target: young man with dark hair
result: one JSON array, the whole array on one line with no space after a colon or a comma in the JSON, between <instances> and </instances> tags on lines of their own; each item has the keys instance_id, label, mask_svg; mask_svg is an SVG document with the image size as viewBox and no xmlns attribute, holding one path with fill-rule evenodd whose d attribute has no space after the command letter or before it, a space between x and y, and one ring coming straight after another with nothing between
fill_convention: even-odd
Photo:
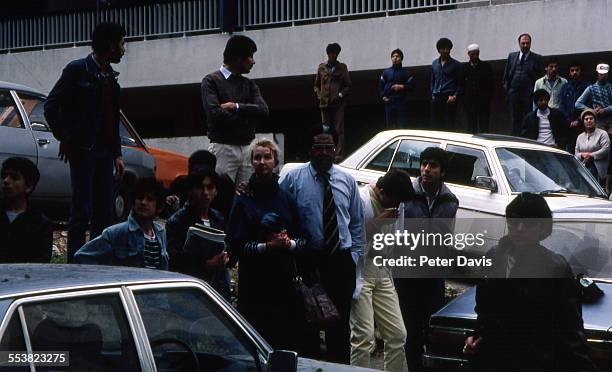
<instances>
[{"instance_id":1,"label":"young man with dark hair","mask_svg":"<svg viewBox=\"0 0 612 372\"><path fill-rule=\"evenodd\" d=\"M326 47L327 61L319 64L314 83L314 89L319 105L322 123L332 128L338 137L336 144L336 160L339 160L343 153L344 147L344 111L346 104L346 99L350 92L352 85L347 65L337 60L341 50L340 44L332 43Z\"/></svg>"},{"instance_id":2,"label":"young man with dark hair","mask_svg":"<svg viewBox=\"0 0 612 372\"><path fill-rule=\"evenodd\" d=\"M252 81L242 75L248 74L255 63L253 56L257 49L254 41L244 35L235 35L228 40L223 55L224 62L220 69L204 77L201 84L202 97L208 129L208 136L210 140L209 151L217 158L216 171L220 174L226 174L237 184L248 180L252 172L248 146L255 136L255 126L254 119L267 117L269 113L268 107L261 94L258 86Z\"/></svg>"},{"instance_id":3,"label":"young man with dark hair","mask_svg":"<svg viewBox=\"0 0 612 372\"><path fill-rule=\"evenodd\" d=\"M549 107L550 94L545 89L541 89L534 92L534 102L536 109L526 115L523 121L522 128L520 136L526 138L532 139L544 144L557 147L561 149L565 149L567 138L568 124L564 116L559 110Z\"/></svg>"},{"instance_id":4,"label":"young man with dark hair","mask_svg":"<svg viewBox=\"0 0 612 372\"><path fill-rule=\"evenodd\" d=\"M412 89L414 77L408 73L407 69L402 67L402 62L404 57L403 53L400 49L396 49L391 52L391 58L392 66L384 70L379 81L379 95L385 105L386 121L386 129L398 128L397 129L405 128L407 124L407 92Z\"/></svg>"},{"instance_id":5,"label":"young man with dark hair","mask_svg":"<svg viewBox=\"0 0 612 372\"><path fill-rule=\"evenodd\" d=\"M235 193L235 185L231 178L226 174L218 174L218 180L217 195L212 203L212 207L220 212L226 218L227 218L232 205L233 198ZM189 198L190 187L187 174L178 177L171 185L170 190L170 195L165 199L169 210L167 215L171 215L178 211ZM216 156L206 150L198 150L191 154L188 160L188 173L195 173L202 169L207 168L215 170L217 162Z\"/></svg>"},{"instance_id":6,"label":"young man with dark hair","mask_svg":"<svg viewBox=\"0 0 612 372\"><path fill-rule=\"evenodd\" d=\"M583 66L580 62L572 61L569 65L569 69L568 74L569 80L567 84L563 85L559 94L559 109L563 114L567 122L570 123L568 133L566 150L571 153L574 151L577 137L582 131L582 127L579 118L579 113L575 106L576 102L589 85L587 82L582 79Z\"/></svg>"},{"instance_id":7,"label":"young man with dark hair","mask_svg":"<svg viewBox=\"0 0 612 372\"><path fill-rule=\"evenodd\" d=\"M558 75L559 63L557 57L549 57L544 64L545 68L546 74L535 82L534 91L541 89L545 90L550 94L549 107L557 109L559 108L561 99L561 91L563 86L568 83L566 79Z\"/></svg>"},{"instance_id":8,"label":"young man with dark hair","mask_svg":"<svg viewBox=\"0 0 612 372\"><path fill-rule=\"evenodd\" d=\"M85 233L91 222L90 237L94 238L100 234L103 229L111 224L112 216L114 168L118 176L122 176L125 168L121 154L121 143L119 131L120 90L117 80L118 74L110 65L119 63L125 51L125 31L121 25L114 23L102 23L97 25L92 35L92 43L93 53L85 58L70 62L63 71L61 76L49 94L45 107L45 116L55 136L60 142L58 155L65 161L69 162L72 188L72 199L68 235L68 262L71 262L74 254L85 242Z\"/></svg>"},{"instance_id":9,"label":"young man with dark hair","mask_svg":"<svg viewBox=\"0 0 612 372\"><path fill-rule=\"evenodd\" d=\"M134 189L134 204L127 221L106 228L101 235L90 241L78 250L74 256L76 263L121 266L141 267L155 269L168 270L169 259L167 249L165 229L153 222L163 210L165 197L163 185L152 178L142 178L137 180Z\"/></svg>"},{"instance_id":10,"label":"young man with dark hair","mask_svg":"<svg viewBox=\"0 0 612 372\"><path fill-rule=\"evenodd\" d=\"M402 371L405 358L405 345L406 333L397 294L393 282L392 274L389 268L375 266L372 259L376 256L385 256L383 252L371 250L368 244L359 266L363 267L363 271L357 279L357 290L353 297L350 320L351 332L351 365L369 368L371 351L375 345L374 326L375 322L384 342L384 371ZM402 170L392 170L379 178L376 184L365 187L360 190L360 196L363 204L366 235L366 240L371 241L374 234L384 232L393 232L398 221L400 204L408 201L415 195L409 175Z\"/></svg>"},{"instance_id":11,"label":"young man with dark hair","mask_svg":"<svg viewBox=\"0 0 612 372\"><path fill-rule=\"evenodd\" d=\"M459 93L459 88L461 69L461 64L450 56L451 50L453 46L452 42L447 38L440 38L436 44L436 48L440 56L432 62L430 87L431 95L431 129L436 130L441 130L454 131L455 127L457 104L456 100Z\"/></svg>"},{"instance_id":12,"label":"young man with dark hair","mask_svg":"<svg viewBox=\"0 0 612 372\"><path fill-rule=\"evenodd\" d=\"M493 71L489 63L479 59L480 52L480 48L478 44L470 44L467 48L467 53L470 60L462 65L460 89L460 94L464 99L464 108L466 113L468 124L468 129L470 133L485 133L489 131L490 108L494 89L493 76Z\"/></svg>"},{"instance_id":13,"label":"young man with dark hair","mask_svg":"<svg viewBox=\"0 0 612 372\"><path fill-rule=\"evenodd\" d=\"M225 221L223 215L211 207L219 191L219 178L212 167L199 167L191 172L187 177L188 193L188 200L181 209L171 216L166 225L168 244L168 248L172 270L195 276L207 281L221 294L228 299L230 294L229 274L226 268L228 257L226 252L222 252L214 256L200 256L195 250L186 249L187 237L189 227L199 224L219 230L225 230Z\"/></svg>"},{"instance_id":14,"label":"young man with dark hair","mask_svg":"<svg viewBox=\"0 0 612 372\"><path fill-rule=\"evenodd\" d=\"M350 360L350 333L349 320L352 297L356 283L356 264L363 251L363 208L355 178L334 164L335 147L332 135L325 133L313 137L310 162L291 170L279 179L280 188L291 195L295 199L300 215L300 220L309 238L309 243L305 253L312 257L311 265L320 275L321 284L328 294L340 313L341 319L326 327L327 360L348 364ZM313 353L319 349L319 333L316 329L305 342Z\"/></svg>"},{"instance_id":15,"label":"young man with dark hair","mask_svg":"<svg viewBox=\"0 0 612 372\"><path fill-rule=\"evenodd\" d=\"M475 333L466 338L463 353L470 357L472 370L487 372L496 370L509 371L595 371L589 352L582 319L581 288L565 258L541 245L541 241L552 233L552 214L545 199L541 195L524 192L518 195L508 204L506 211L508 234L500 239L498 246L491 249L487 254L494 264L476 286L476 303L475 310L477 314Z\"/></svg>"},{"instance_id":16,"label":"young man with dark hair","mask_svg":"<svg viewBox=\"0 0 612 372\"><path fill-rule=\"evenodd\" d=\"M1 187L0 200L0 263L21 263L26 262L49 263L52 256L52 248L53 232L52 225L45 215L29 206L28 196L33 192L40 177L40 174L35 164L28 159L20 157L10 157L3 162L0 172Z\"/></svg>"},{"instance_id":17,"label":"young man with dark hair","mask_svg":"<svg viewBox=\"0 0 612 372\"><path fill-rule=\"evenodd\" d=\"M444 234L452 232L459 203L457 198L444 183L444 178L449 165L449 157L446 151L437 147L428 147L420 155L420 176L412 182L415 193L414 198L405 204L404 213L404 218L419 219L433 219L432 224L436 231L431 232ZM398 294L407 335L405 350L408 367L410 371L420 372L425 370L422 364L422 355L424 350L425 336L430 316L443 306L445 286L443 278L416 278L404 279L396 278L395 282ZM444 249L444 247L427 247L435 249Z\"/></svg>"},{"instance_id":18,"label":"young man with dark hair","mask_svg":"<svg viewBox=\"0 0 612 372\"><path fill-rule=\"evenodd\" d=\"M532 40L530 34L521 34L518 38L518 42L520 50L509 54L506 63L504 71L502 84L507 96L507 100L512 122L512 135L519 136L521 129L521 124L524 117L532 109L532 97L535 81L542 76L544 68L541 56L535 53L530 50Z\"/></svg>"}]
</instances>

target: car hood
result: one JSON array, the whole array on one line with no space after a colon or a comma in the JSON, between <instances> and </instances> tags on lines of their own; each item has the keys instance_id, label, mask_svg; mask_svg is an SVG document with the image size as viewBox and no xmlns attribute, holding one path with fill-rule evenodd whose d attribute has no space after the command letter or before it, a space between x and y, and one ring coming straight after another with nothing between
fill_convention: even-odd
<instances>
[{"instance_id":1,"label":"car hood","mask_svg":"<svg viewBox=\"0 0 612 372\"><path fill-rule=\"evenodd\" d=\"M608 201L600 198L592 198L581 196L558 194L554 196L546 196L545 198L553 214L556 219L584 219L595 220L608 219L612 220L612 201Z\"/></svg>"},{"instance_id":2,"label":"car hood","mask_svg":"<svg viewBox=\"0 0 612 372\"><path fill-rule=\"evenodd\" d=\"M460 296L448 304L433 315L431 319L431 325L450 327L471 328L475 326L476 318L476 314L474 310L475 304L475 287L467 290ZM605 331L612 326L612 282L598 282L597 284L605 295L593 303L587 303L583 304L583 319L585 329L601 331Z\"/></svg>"},{"instance_id":3,"label":"car hood","mask_svg":"<svg viewBox=\"0 0 612 372\"><path fill-rule=\"evenodd\" d=\"M297 372L311 372L330 371L339 372L360 371L364 372L373 371L377 371L377 370L346 365L326 362L305 358L300 357L298 360L298 365Z\"/></svg>"}]
</instances>

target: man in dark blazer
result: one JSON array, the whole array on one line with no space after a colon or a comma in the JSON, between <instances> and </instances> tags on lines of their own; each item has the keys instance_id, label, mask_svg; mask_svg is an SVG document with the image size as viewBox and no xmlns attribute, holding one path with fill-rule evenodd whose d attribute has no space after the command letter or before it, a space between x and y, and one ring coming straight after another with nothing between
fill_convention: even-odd
<instances>
[{"instance_id":1,"label":"man in dark blazer","mask_svg":"<svg viewBox=\"0 0 612 372\"><path fill-rule=\"evenodd\" d=\"M564 149L566 145L569 125L563 114L560 110L548 107L548 103L550 99L550 94L545 89L539 89L534 92L534 102L536 106L536 110L528 113L523 120L520 136L526 138L532 139L544 144L557 147L557 148Z\"/></svg>"},{"instance_id":2,"label":"man in dark blazer","mask_svg":"<svg viewBox=\"0 0 612 372\"><path fill-rule=\"evenodd\" d=\"M531 110L532 100L532 93L534 89L535 81L544 74L544 69L542 57L535 53L530 51L531 43L531 36L528 34L521 34L518 39L520 51L510 53L507 59L504 71L502 85L507 94L507 100L512 122L512 134L518 137L521 127L521 122L525 115Z\"/></svg>"}]
</instances>

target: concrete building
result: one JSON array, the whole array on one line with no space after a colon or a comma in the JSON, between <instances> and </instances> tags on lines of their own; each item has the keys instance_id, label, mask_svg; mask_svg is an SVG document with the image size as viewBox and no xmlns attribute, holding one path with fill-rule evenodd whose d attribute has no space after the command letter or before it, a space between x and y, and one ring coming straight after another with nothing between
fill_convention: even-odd
<instances>
[{"instance_id":1,"label":"concrete building","mask_svg":"<svg viewBox=\"0 0 612 372\"><path fill-rule=\"evenodd\" d=\"M66 62L89 53L88 34L95 19L113 19L125 25L129 36L126 56L118 67L120 83L124 89L122 106L127 115L145 137L161 137L203 135L205 126L199 87L202 77L221 66L223 48L230 34L220 30L228 27L253 39L257 42L256 64L249 77L257 80L271 109L270 121L261 124L260 132L286 132L286 147L292 147L297 133L320 120L312 87L316 66L325 59L325 45L336 41L343 47L339 59L348 65L354 86L346 113L346 122L349 147L354 148L384 126L384 111L377 95L377 84L381 70L389 65L390 50L400 47L405 53L404 66L411 67L416 79L416 89L411 94L411 121L417 126L428 122L429 66L436 56L435 43L441 37L448 37L454 42L453 57L461 61L467 61L465 47L474 41L481 46L481 59L492 62L498 83L494 101L492 131L509 132L509 122L501 86L501 76L507 53L518 50L517 35L526 32L533 36L532 50L545 56L559 56L563 75L570 60L578 59L584 64L587 80L595 79L594 66L600 62L612 62L612 29L608 25L612 7L612 0L462 0L318 0L233 0L236 11L228 22L221 0L113 2L107 0L103 8L89 8L58 14L43 9L38 16L27 17L23 12L0 20L0 79L25 84L44 91L50 90ZM49 24L63 24L65 28L49 29Z\"/></svg>"}]
</instances>

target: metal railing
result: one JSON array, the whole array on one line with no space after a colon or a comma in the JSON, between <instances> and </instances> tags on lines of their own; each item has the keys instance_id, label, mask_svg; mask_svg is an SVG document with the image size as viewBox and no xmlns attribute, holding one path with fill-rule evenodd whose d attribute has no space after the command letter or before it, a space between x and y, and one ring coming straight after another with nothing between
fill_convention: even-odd
<instances>
[{"instance_id":1,"label":"metal railing","mask_svg":"<svg viewBox=\"0 0 612 372\"><path fill-rule=\"evenodd\" d=\"M463 3L483 3L490 6L492 0L238 0L239 26L243 28L288 23L292 23L325 19L336 19L341 20L351 17L362 16L391 15L406 11L421 11L447 9Z\"/></svg>"},{"instance_id":2,"label":"metal railing","mask_svg":"<svg viewBox=\"0 0 612 372\"><path fill-rule=\"evenodd\" d=\"M489 5L501 2L505 3L526 0L183 0L130 7L76 12L68 14L46 15L24 19L0 20L0 53L6 53L27 50L74 46L88 43L95 24L102 21L114 21L122 24L126 29L128 39L186 36L192 34L208 32L221 32L221 1L235 1L237 9L236 28L243 30L253 28L272 27L285 24L294 24L333 20L340 21L354 17L371 17L384 15L388 16L413 11L433 11L465 6Z\"/></svg>"},{"instance_id":3,"label":"metal railing","mask_svg":"<svg viewBox=\"0 0 612 372\"><path fill-rule=\"evenodd\" d=\"M68 14L48 15L25 19L6 20L0 21L0 52L17 51L27 49L49 48L78 45L82 43L88 43L91 39L91 33L96 23L107 21L119 22L126 28L127 38L142 38L166 36L185 36L191 33L219 31L219 5L221 0L187 0L168 3L153 4L126 8L103 9L98 12L94 10Z\"/></svg>"}]
</instances>

